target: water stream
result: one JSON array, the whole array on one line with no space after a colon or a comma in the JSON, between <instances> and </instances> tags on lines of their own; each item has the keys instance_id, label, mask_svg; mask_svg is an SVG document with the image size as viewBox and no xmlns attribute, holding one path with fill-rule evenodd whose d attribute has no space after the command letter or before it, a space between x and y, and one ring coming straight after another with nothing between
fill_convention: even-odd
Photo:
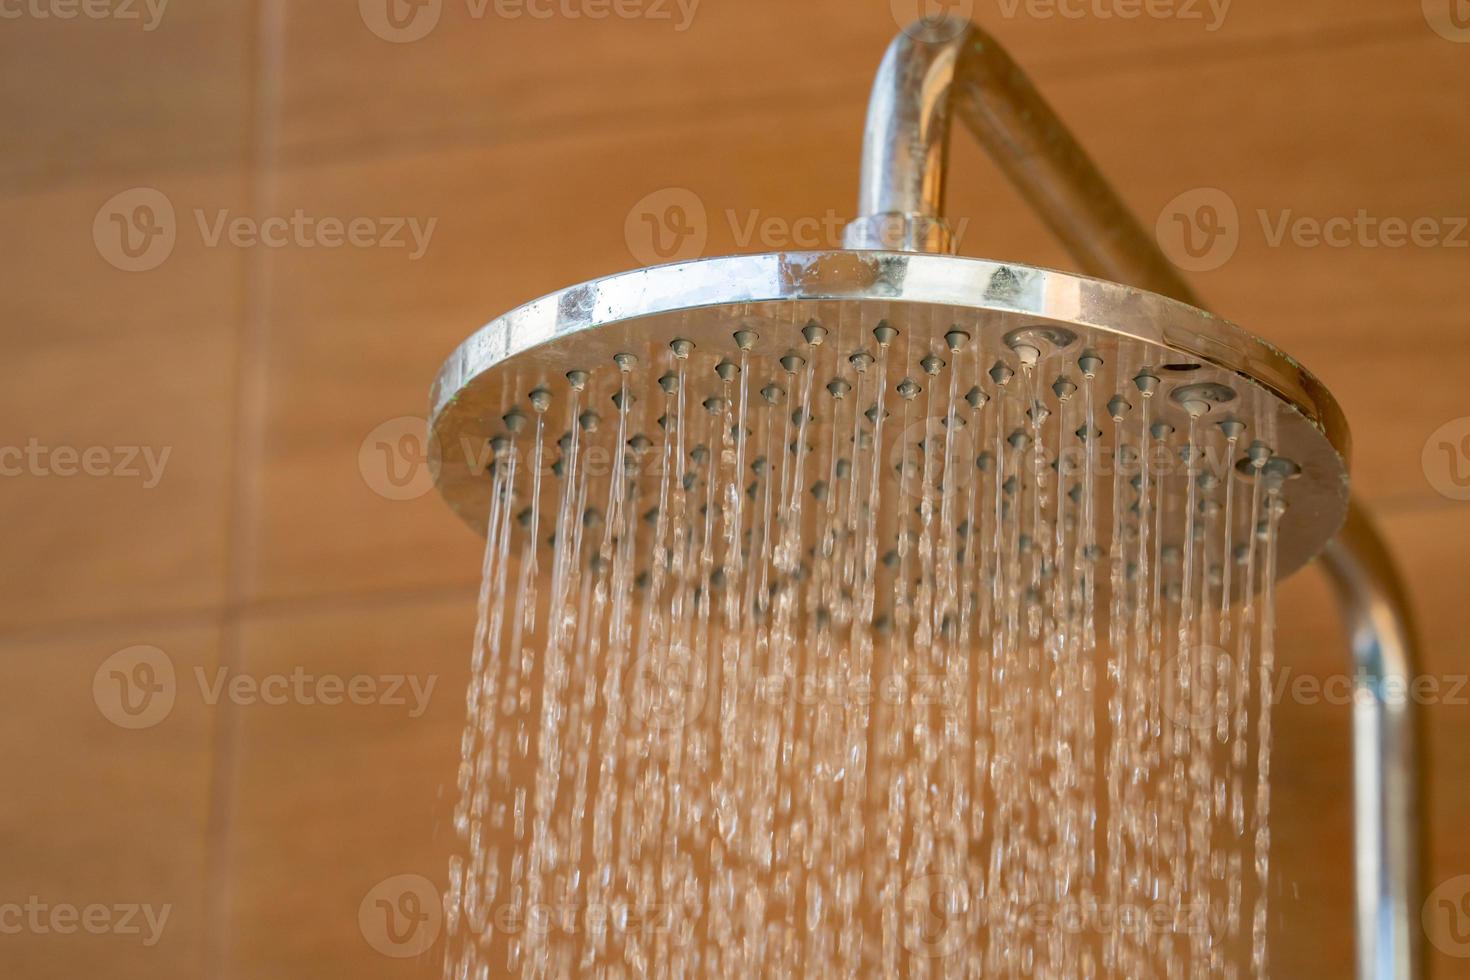
<instances>
[{"instance_id":1,"label":"water stream","mask_svg":"<svg viewBox=\"0 0 1470 980\"><path fill-rule=\"evenodd\" d=\"M764 322L753 316L721 351L678 342L654 358L625 357L538 387L493 428L486 543L454 818L458 849L449 869L445 978L706 976L1127 977L1264 976L1267 964L1271 718L1277 542L1285 508L1268 449L1245 412L1174 399L1143 350L1109 356L1043 335L995 348L944 322L905 333L886 323L781 324L802 341L777 357L759 352Z\"/></svg>"}]
</instances>

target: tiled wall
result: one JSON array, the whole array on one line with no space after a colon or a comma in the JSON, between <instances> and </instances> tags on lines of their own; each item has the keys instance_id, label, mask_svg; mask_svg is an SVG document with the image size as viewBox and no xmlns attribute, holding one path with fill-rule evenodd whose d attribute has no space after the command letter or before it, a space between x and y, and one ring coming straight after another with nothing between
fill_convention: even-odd
<instances>
[{"instance_id":1,"label":"tiled wall","mask_svg":"<svg viewBox=\"0 0 1470 980\"><path fill-rule=\"evenodd\" d=\"M440 18L418 41L383 25L381 0L185 0L105 6L109 16L61 19L66 0L31 0L0 23L0 332L0 446L25 450L0 481L0 900L39 907L37 923L0 936L0 976L247 977L434 976L437 956L391 957L361 908L381 881L410 873L442 882L479 546L422 485L400 486L377 445L423 412L429 379L456 341L498 311L562 285L635 264L625 226L637 201L667 186L692 189L707 210L708 254L785 245L740 234L753 218L849 218L867 87L903 0L711 0L635 5L670 17L570 17L598 6L566 0L545 20L460 0L399 9ZM1358 488L1379 513L1415 591L1429 672L1446 693L1428 712L1430 886L1470 871L1462 814L1470 799L1470 689L1462 597L1469 568L1470 511L1425 446L1439 427L1470 414L1470 236L1453 219L1470 214L1465 105L1470 49L1433 1L1236 0L1225 7L1177 3L1167 18L1056 14L1048 4L989 0L974 14L1010 45L1149 226L1182 192L1219 187L1238 209L1239 249L1193 281L1220 311L1302 358L1337 394L1355 429ZM1278 712L1274 944L1277 976L1346 976L1351 959L1348 709L1288 701ZM956 145L950 210L968 221L963 252L1067 266L1066 258L973 146ZM1319 576L1308 570L1287 586L1282 659L1318 677L1345 670L1341 638ZM427 247L325 247L316 231L254 245L228 228L300 212L305 218L417 223ZM1393 248L1357 236L1344 248L1271 240L1282 215L1319 219L1435 217L1443 241ZM249 685L296 676L417 680L424 703L333 704L295 694L268 704ZM98 930L52 928L55 909L107 907ZM1440 976L1470 975L1470 953L1439 935ZM119 911L136 905L168 919L129 933Z\"/></svg>"}]
</instances>

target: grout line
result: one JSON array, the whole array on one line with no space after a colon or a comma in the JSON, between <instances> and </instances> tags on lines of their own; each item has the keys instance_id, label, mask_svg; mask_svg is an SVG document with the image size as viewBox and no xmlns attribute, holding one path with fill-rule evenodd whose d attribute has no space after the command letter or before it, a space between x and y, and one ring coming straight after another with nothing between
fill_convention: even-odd
<instances>
[{"instance_id":1,"label":"grout line","mask_svg":"<svg viewBox=\"0 0 1470 980\"><path fill-rule=\"evenodd\" d=\"M243 599L204 607L100 616L24 625L0 631L0 645L112 632L134 626L167 629L201 628L258 619L406 607L424 603L474 600L479 585L468 577L464 582L420 587L396 587L322 593L261 599ZM1442 513L1466 505L1431 493L1401 493L1365 498L1362 503L1373 516L1384 520Z\"/></svg>"},{"instance_id":2,"label":"grout line","mask_svg":"<svg viewBox=\"0 0 1470 980\"><path fill-rule=\"evenodd\" d=\"M240 600L249 593L260 522L258 480L262 457L267 397L266 351L271 264L269 254L254 249L240 260L240 314L235 355L233 447L227 513L225 604L219 611L221 666L232 672L242 670L244 657ZM216 716L206 831L205 976L223 980L228 976L234 888L232 860L240 737L238 712L226 701ZM274 197L276 148L280 117L285 15L282 0L253 0L253 34L248 43L254 54L249 83L245 160L246 199L254 212L268 206Z\"/></svg>"},{"instance_id":3,"label":"grout line","mask_svg":"<svg viewBox=\"0 0 1470 980\"><path fill-rule=\"evenodd\" d=\"M279 618L312 613L337 613L358 610L379 610L389 607L405 607L435 601L473 601L477 595L479 587L476 581L467 580L464 584L414 589L393 589L338 593L319 597L295 597L251 602L241 606L241 615L253 618Z\"/></svg>"},{"instance_id":4,"label":"grout line","mask_svg":"<svg viewBox=\"0 0 1470 980\"><path fill-rule=\"evenodd\" d=\"M1435 514L1465 506L1463 502L1444 497L1437 493L1399 493L1375 498L1366 498L1361 502L1370 515L1379 518L1389 518Z\"/></svg>"},{"instance_id":5,"label":"grout line","mask_svg":"<svg viewBox=\"0 0 1470 980\"><path fill-rule=\"evenodd\" d=\"M12 645L110 633L137 627L164 630L215 627L247 620L405 607L426 603L474 600L478 587L477 580L467 577L463 582L421 586L398 586L261 598L240 598L211 605L114 614L32 623L0 628L0 645ZM1467 505L1427 491L1397 493L1363 498L1362 503L1374 517L1382 519L1434 515Z\"/></svg>"},{"instance_id":6,"label":"grout line","mask_svg":"<svg viewBox=\"0 0 1470 980\"><path fill-rule=\"evenodd\" d=\"M478 587L475 581L467 579L463 583L421 587L373 589L241 601L200 607L101 616L24 625L0 631L0 644L13 644L62 638L90 636L135 627L145 627L162 630L217 627L252 619L379 609L443 601L474 600Z\"/></svg>"}]
</instances>

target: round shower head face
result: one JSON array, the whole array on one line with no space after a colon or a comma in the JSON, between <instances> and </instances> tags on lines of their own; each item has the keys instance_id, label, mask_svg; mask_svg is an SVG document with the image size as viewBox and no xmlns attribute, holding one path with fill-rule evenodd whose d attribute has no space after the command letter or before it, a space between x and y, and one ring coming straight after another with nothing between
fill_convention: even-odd
<instances>
[{"instance_id":1,"label":"round shower head face","mask_svg":"<svg viewBox=\"0 0 1470 980\"><path fill-rule=\"evenodd\" d=\"M1167 590L1183 590L1185 537L1196 538L1198 575L1235 595L1261 576L1230 575L1225 566L1241 562L1274 508L1282 509L1277 567L1282 578L1317 554L1346 517L1349 437L1340 410L1322 385L1286 355L1224 321L1153 293L1062 272L948 256L841 251L725 257L632 271L561 290L497 318L467 340L442 369L431 398L431 458L444 499L472 526L484 531L492 493L491 467L497 447L544 422L541 492L546 513L556 508L558 465L576 428L591 480L620 468L656 496L663 469L673 466L686 482L696 479L691 452L728 453L745 430L745 465L781 465L782 450L801 459L808 493L825 494L864 458L877 458L880 486L867 488L886 510L880 522L953 496L963 501L973 485L983 513L998 503L1005 516L1039 506L1045 513L1031 535L1091 520L1096 547L1133 555L1140 535L1148 532ZM1021 500L1008 476L1038 466L1039 501ZM664 432L679 417L679 445L665 446ZM958 548L965 528L943 531ZM1229 520L1218 541L1205 537Z\"/></svg>"}]
</instances>

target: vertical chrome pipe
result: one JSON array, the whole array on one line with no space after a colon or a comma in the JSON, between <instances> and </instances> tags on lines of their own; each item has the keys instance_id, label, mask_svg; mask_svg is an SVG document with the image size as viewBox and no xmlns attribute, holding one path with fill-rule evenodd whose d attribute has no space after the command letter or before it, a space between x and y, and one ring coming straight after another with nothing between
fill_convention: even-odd
<instances>
[{"instance_id":1,"label":"vertical chrome pipe","mask_svg":"<svg viewBox=\"0 0 1470 980\"><path fill-rule=\"evenodd\" d=\"M950 127L954 104L952 86L959 57L968 42L968 25L945 36L919 25L895 39L885 54L872 89L864 138L858 219L846 228L846 247L941 253L953 251L953 236L943 217Z\"/></svg>"},{"instance_id":2,"label":"vertical chrome pipe","mask_svg":"<svg viewBox=\"0 0 1470 980\"><path fill-rule=\"evenodd\" d=\"M847 229L847 247L933 252L953 250L943 215L949 124L955 111L1087 274L1132 284L1201 308L1203 303L1139 223L1035 87L995 40L974 25L940 21L917 24L892 42L875 81L865 133L859 216ZM1410 980L1421 975L1421 936L1414 923L1419 903L1419 774L1410 689L1418 667L1406 599L1385 547L1365 512L1355 502L1344 527L1322 556L1351 632L1356 689L1353 752L1357 977L1361 980Z\"/></svg>"},{"instance_id":3,"label":"vertical chrome pipe","mask_svg":"<svg viewBox=\"0 0 1470 980\"><path fill-rule=\"evenodd\" d=\"M1407 601L1386 546L1364 511L1354 504L1343 528L1323 553L1324 566L1334 586L1349 634L1354 658L1353 744L1355 844L1354 868L1357 903L1357 975L1361 980L1416 977L1422 966L1418 920L1420 855L1418 838L1420 793L1413 687L1417 673L1413 655L1415 648Z\"/></svg>"}]
</instances>

